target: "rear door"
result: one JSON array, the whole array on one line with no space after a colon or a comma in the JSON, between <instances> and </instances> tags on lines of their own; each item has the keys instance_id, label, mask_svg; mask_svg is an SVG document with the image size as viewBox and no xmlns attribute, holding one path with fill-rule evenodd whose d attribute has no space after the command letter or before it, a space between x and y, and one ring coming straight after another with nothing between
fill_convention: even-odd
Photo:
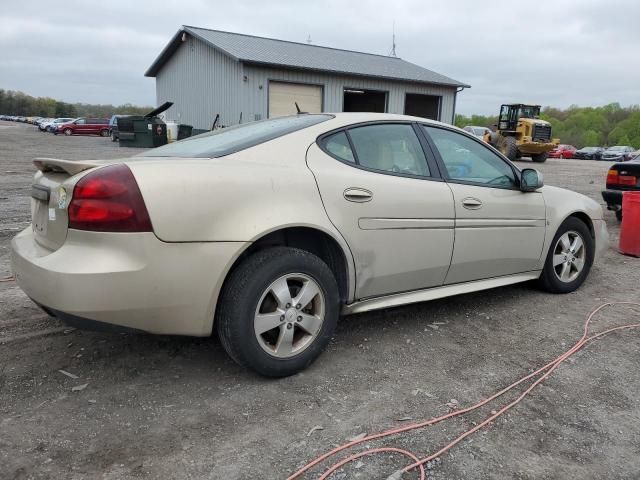
<instances>
[{"instance_id":1,"label":"rear door","mask_svg":"<svg viewBox=\"0 0 640 480\"><path fill-rule=\"evenodd\" d=\"M443 173L453 193L455 205L455 243L451 265L445 283L450 284L537 270L545 238L546 222L546 211L543 195L539 192L522 192L519 188L519 181L514 167L482 142L449 128L424 125L423 129L436 153Z\"/></svg>"},{"instance_id":2,"label":"rear door","mask_svg":"<svg viewBox=\"0 0 640 480\"><path fill-rule=\"evenodd\" d=\"M453 245L454 208L451 190L439 175L434 159L426 156L415 126L409 123L376 123L352 127L326 135L308 149L307 162L314 174L329 218L346 240L354 257L356 269L356 299L414 290L442 285L449 267Z\"/></svg>"}]
</instances>

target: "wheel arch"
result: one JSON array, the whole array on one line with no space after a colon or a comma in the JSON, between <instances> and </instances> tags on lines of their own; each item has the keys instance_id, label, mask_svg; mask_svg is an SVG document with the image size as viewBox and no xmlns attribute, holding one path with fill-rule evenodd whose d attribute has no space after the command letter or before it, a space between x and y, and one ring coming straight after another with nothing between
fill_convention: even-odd
<instances>
[{"instance_id":1,"label":"wheel arch","mask_svg":"<svg viewBox=\"0 0 640 480\"><path fill-rule=\"evenodd\" d=\"M339 238L334 234L316 226L300 225L283 226L261 234L248 243L244 250L240 251L225 273L224 278L217 289L210 309L211 327L212 332L217 309L217 304L220 298L220 293L232 272L247 258L255 252L268 248L278 246L287 246L304 250L317 256L325 262L334 274L339 290L341 303L346 304L352 299L355 287L355 269L351 252L343 239Z\"/></svg>"},{"instance_id":2,"label":"wheel arch","mask_svg":"<svg viewBox=\"0 0 640 480\"><path fill-rule=\"evenodd\" d=\"M561 224L569 218L573 217L578 219L585 223L588 228L592 238L595 240L595 231L592 219L586 212L582 211L575 211L570 214L565 218Z\"/></svg>"}]
</instances>

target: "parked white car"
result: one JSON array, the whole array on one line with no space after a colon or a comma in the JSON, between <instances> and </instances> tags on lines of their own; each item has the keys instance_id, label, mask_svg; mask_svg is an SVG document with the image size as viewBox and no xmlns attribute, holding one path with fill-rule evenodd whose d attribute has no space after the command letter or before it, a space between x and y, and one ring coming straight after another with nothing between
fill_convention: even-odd
<instances>
[{"instance_id":1,"label":"parked white car","mask_svg":"<svg viewBox=\"0 0 640 480\"><path fill-rule=\"evenodd\" d=\"M488 127L474 126L464 126L463 130L478 138L482 140L487 133L490 135L491 131Z\"/></svg>"},{"instance_id":2,"label":"parked white car","mask_svg":"<svg viewBox=\"0 0 640 480\"><path fill-rule=\"evenodd\" d=\"M48 121L40 123L38 126L40 131L49 131L51 126L52 128L57 126L57 125L66 123L74 120L74 118L57 118L53 119L49 119Z\"/></svg>"},{"instance_id":3,"label":"parked white car","mask_svg":"<svg viewBox=\"0 0 640 480\"><path fill-rule=\"evenodd\" d=\"M601 205L581 194L544 185L536 169L519 169L489 145L453 126L397 114L302 114L256 122L191 137L124 160L74 161L43 158L34 160L37 170L32 189L32 225L12 239L12 266L20 287L48 313L77 326L131 328L153 333L208 336L216 329L228 354L238 362L268 376L290 375L308 366L329 342L339 315L395 306L533 280L552 293L565 293L577 289L586 279L593 261L606 247L608 238Z\"/></svg>"}]
</instances>

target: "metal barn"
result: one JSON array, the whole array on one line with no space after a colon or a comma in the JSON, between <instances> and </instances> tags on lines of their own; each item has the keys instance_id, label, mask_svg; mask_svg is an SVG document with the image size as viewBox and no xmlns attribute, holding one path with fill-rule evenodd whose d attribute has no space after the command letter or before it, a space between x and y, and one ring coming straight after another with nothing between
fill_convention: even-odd
<instances>
[{"instance_id":1,"label":"metal barn","mask_svg":"<svg viewBox=\"0 0 640 480\"><path fill-rule=\"evenodd\" d=\"M457 93L469 85L395 57L371 54L194 27L184 25L174 36L144 75L156 78L157 105L169 100L175 104L166 113L167 119L189 124L201 129L210 129L217 115L222 126L296 113L296 102L302 111L313 113L320 112L364 111L409 114L453 123Z\"/></svg>"}]
</instances>

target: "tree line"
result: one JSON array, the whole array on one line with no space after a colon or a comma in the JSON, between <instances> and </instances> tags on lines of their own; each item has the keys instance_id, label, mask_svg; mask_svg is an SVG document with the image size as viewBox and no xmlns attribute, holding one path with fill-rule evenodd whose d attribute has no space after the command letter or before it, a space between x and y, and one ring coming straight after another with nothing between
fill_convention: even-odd
<instances>
[{"instance_id":1,"label":"tree line","mask_svg":"<svg viewBox=\"0 0 640 480\"><path fill-rule=\"evenodd\" d=\"M114 114L122 114L143 115L151 111L153 107L127 104L116 106L108 104L69 103L60 101L47 97L33 97L22 92L0 89L0 114L18 116L35 116L51 118L64 117L84 117L107 118Z\"/></svg>"},{"instance_id":2,"label":"tree line","mask_svg":"<svg viewBox=\"0 0 640 480\"><path fill-rule=\"evenodd\" d=\"M550 122L552 126L552 134L554 138L559 138L561 143L573 145L578 148L589 146L603 146L628 145L640 150L640 106L621 107L619 103L613 103L600 107L581 107L573 105L565 110L547 106L541 110L541 118ZM456 126L463 127L467 125L485 126L490 127L497 124L497 115L493 116L471 115L472 116L456 115Z\"/></svg>"}]
</instances>

